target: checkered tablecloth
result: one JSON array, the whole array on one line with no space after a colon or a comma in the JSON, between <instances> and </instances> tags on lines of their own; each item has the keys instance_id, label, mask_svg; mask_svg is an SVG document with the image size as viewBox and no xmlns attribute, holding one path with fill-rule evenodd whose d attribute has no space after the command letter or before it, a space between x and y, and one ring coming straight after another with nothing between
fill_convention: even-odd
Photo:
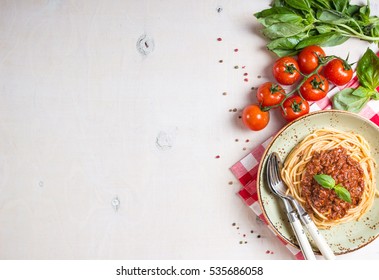
<instances>
[{"instance_id":1,"label":"checkered tablecloth","mask_svg":"<svg viewBox=\"0 0 379 280\"><path fill-rule=\"evenodd\" d=\"M259 205L257 193L257 175L259 163L266 148L276 133L259 145L243 158L232 166L230 169L235 176L239 181L241 183L242 187L238 194L244 202L271 230L279 239L293 254L296 259L304 259L304 258L300 250L294 247L285 240L278 236L271 226L266 220ZM370 100L367 105L360 113L360 115L370 120L379 126L379 101ZM325 98L310 105L310 111L326 110L331 108L331 97L336 93L342 89L342 88L335 87L329 92ZM356 88L359 84L356 76L347 84L343 88L349 87ZM379 57L379 52L377 54Z\"/></svg>"}]
</instances>

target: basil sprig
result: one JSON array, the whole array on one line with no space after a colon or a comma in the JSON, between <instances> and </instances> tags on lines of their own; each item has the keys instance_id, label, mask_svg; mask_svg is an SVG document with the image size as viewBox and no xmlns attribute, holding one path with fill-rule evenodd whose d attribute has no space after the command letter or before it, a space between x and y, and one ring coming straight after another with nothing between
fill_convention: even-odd
<instances>
[{"instance_id":1,"label":"basil sprig","mask_svg":"<svg viewBox=\"0 0 379 280\"><path fill-rule=\"evenodd\" d=\"M341 91L334 95L332 100L334 109L344 110L359 113L371 99L379 100L379 93L376 89L379 85L379 59L371 49L367 49L366 51L358 63L356 71L360 86L356 89L351 88L347 88Z\"/></svg>"},{"instance_id":2,"label":"basil sprig","mask_svg":"<svg viewBox=\"0 0 379 280\"><path fill-rule=\"evenodd\" d=\"M366 5L358 5L349 3L353 1L344 0L273 0L271 7L254 14L263 27L262 33L269 41L267 48L279 56L293 55L303 48L311 45L330 46L338 45L353 37L372 42L379 43L379 17L370 15L370 5L368 0Z\"/></svg>"},{"instance_id":3,"label":"basil sprig","mask_svg":"<svg viewBox=\"0 0 379 280\"><path fill-rule=\"evenodd\" d=\"M335 181L331 176L324 174L319 174L313 176L317 183L323 187L329 189L334 190L338 197L343 200L349 203L351 203L351 197L349 191L341 185L339 184L335 185Z\"/></svg>"}]
</instances>

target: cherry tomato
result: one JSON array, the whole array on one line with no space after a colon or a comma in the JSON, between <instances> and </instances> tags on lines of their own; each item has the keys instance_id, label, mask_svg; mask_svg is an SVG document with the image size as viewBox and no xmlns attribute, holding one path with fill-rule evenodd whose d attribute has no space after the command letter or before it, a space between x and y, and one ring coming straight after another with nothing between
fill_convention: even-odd
<instances>
[{"instance_id":1,"label":"cherry tomato","mask_svg":"<svg viewBox=\"0 0 379 280\"><path fill-rule=\"evenodd\" d=\"M324 74L327 79L336 85L340 86L344 85L349 82L352 78L353 74L353 71L351 67L347 62L337 58L331 61L325 66L324 70Z\"/></svg>"},{"instance_id":2,"label":"cherry tomato","mask_svg":"<svg viewBox=\"0 0 379 280\"><path fill-rule=\"evenodd\" d=\"M291 121L296 119L308 113L309 113L309 105L307 101L302 99L300 96L293 96L289 98L283 103L283 108L281 112L283 117L288 121Z\"/></svg>"},{"instance_id":3,"label":"cherry tomato","mask_svg":"<svg viewBox=\"0 0 379 280\"><path fill-rule=\"evenodd\" d=\"M274 84L270 82L267 82L263 84L258 88L256 96L258 101L260 105L261 106L265 107L266 106L271 106L278 105L285 97L285 92L283 88L280 85Z\"/></svg>"},{"instance_id":4,"label":"cherry tomato","mask_svg":"<svg viewBox=\"0 0 379 280\"><path fill-rule=\"evenodd\" d=\"M245 126L254 131L257 131L262 129L266 127L268 123L270 118L269 113L268 111L262 111L260 107L255 104L245 107L242 113L242 119Z\"/></svg>"},{"instance_id":5,"label":"cherry tomato","mask_svg":"<svg viewBox=\"0 0 379 280\"><path fill-rule=\"evenodd\" d=\"M275 78L280 84L287 85L291 85L295 83L300 77L299 68L297 61L294 58L290 57L283 57L279 59L274 63L272 71Z\"/></svg>"},{"instance_id":6,"label":"cherry tomato","mask_svg":"<svg viewBox=\"0 0 379 280\"><path fill-rule=\"evenodd\" d=\"M304 98L309 101L317 101L325 97L329 89L329 84L326 78L319 74L315 74L310 77L302 84L300 88L300 92L303 97Z\"/></svg>"},{"instance_id":7,"label":"cherry tomato","mask_svg":"<svg viewBox=\"0 0 379 280\"><path fill-rule=\"evenodd\" d=\"M308 46L301 51L298 56L298 61L299 67L301 72L305 74L309 74L315 70L319 65L319 57L325 57L326 54L322 48L318 46ZM322 68L323 67L320 67L320 72Z\"/></svg>"}]
</instances>

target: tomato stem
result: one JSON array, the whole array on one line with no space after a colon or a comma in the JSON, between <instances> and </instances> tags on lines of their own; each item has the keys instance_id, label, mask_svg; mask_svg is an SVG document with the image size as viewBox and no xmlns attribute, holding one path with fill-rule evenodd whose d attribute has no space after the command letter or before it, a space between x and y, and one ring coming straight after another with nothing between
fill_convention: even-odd
<instances>
[{"instance_id":1,"label":"tomato stem","mask_svg":"<svg viewBox=\"0 0 379 280\"><path fill-rule=\"evenodd\" d=\"M260 108L263 110L268 111L275 108L280 107L283 109L283 105L286 100L297 92L300 97L304 100L305 100L303 96L301 95L300 90L301 86L313 75L317 74L320 79L320 80L323 85L324 81L320 78L319 73L319 71L321 68L332 60L336 58L340 59L345 62L347 61L335 55L329 55L331 56L326 56L324 57L318 56L319 60L319 64L312 72L307 75L304 74L299 71L299 72L303 77L301 81L299 82L295 88L285 95L285 97L279 104L271 106L267 106Z\"/></svg>"}]
</instances>

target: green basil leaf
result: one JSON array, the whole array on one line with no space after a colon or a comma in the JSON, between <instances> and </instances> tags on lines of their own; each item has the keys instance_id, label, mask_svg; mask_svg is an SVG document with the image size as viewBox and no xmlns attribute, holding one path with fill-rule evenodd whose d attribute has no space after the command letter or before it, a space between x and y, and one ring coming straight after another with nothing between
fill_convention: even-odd
<instances>
[{"instance_id":1,"label":"green basil leaf","mask_svg":"<svg viewBox=\"0 0 379 280\"><path fill-rule=\"evenodd\" d=\"M376 91L372 96L372 99L377 100L379 100L379 92Z\"/></svg>"},{"instance_id":2,"label":"green basil leaf","mask_svg":"<svg viewBox=\"0 0 379 280\"><path fill-rule=\"evenodd\" d=\"M297 54L299 52L295 50L281 49L272 49L271 51L275 53L278 57L291 56L293 56Z\"/></svg>"},{"instance_id":3,"label":"green basil leaf","mask_svg":"<svg viewBox=\"0 0 379 280\"><path fill-rule=\"evenodd\" d=\"M378 37L379 37L379 25L376 25L372 30L372 32L373 36Z\"/></svg>"},{"instance_id":4,"label":"green basil leaf","mask_svg":"<svg viewBox=\"0 0 379 280\"><path fill-rule=\"evenodd\" d=\"M316 181L319 184L323 187L329 189L333 189L335 185L335 181L331 176L324 174L317 174L319 175L314 175L313 177Z\"/></svg>"},{"instance_id":5,"label":"green basil leaf","mask_svg":"<svg viewBox=\"0 0 379 280\"><path fill-rule=\"evenodd\" d=\"M372 90L375 90L379 85L379 59L372 50L368 48L361 59L359 61L357 67L357 73L358 79L361 85L368 88Z\"/></svg>"},{"instance_id":6,"label":"green basil leaf","mask_svg":"<svg viewBox=\"0 0 379 280\"><path fill-rule=\"evenodd\" d=\"M324 24L316 26L317 31L321 34L332 32L332 28L334 28L330 25L326 24Z\"/></svg>"},{"instance_id":7,"label":"green basil leaf","mask_svg":"<svg viewBox=\"0 0 379 280\"><path fill-rule=\"evenodd\" d=\"M334 0L333 3L336 10L340 12L344 12L347 7L349 1L347 0Z\"/></svg>"},{"instance_id":8,"label":"green basil leaf","mask_svg":"<svg viewBox=\"0 0 379 280\"><path fill-rule=\"evenodd\" d=\"M270 51L274 52L278 57L290 56L294 56L297 55L299 51L294 50L280 49L274 49Z\"/></svg>"},{"instance_id":9,"label":"green basil leaf","mask_svg":"<svg viewBox=\"0 0 379 280\"><path fill-rule=\"evenodd\" d=\"M348 40L348 37L343 36L338 33L334 32L329 32L322 34L316 35L306 38L299 43L296 47L296 49L300 49L313 45L318 45L326 47L329 46L335 46L341 44L347 40Z\"/></svg>"},{"instance_id":10,"label":"green basil leaf","mask_svg":"<svg viewBox=\"0 0 379 280\"><path fill-rule=\"evenodd\" d=\"M352 95L352 92L355 90L352 88L347 88L335 94L332 98L333 107L334 109L343 110L347 111L349 102L353 99L359 99L359 98Z\"/></svg>"},{"instance_id":11,"label":"green basil leaf","mask_svg":"<svg viewBox=\"0 0 379 280\"><path fill-rule=\"evenodd\" d=\"M334 36L330 37L324 42L319 45L325 47L329 47L336 46L342 44L348 40L349 38L350 37L343 36L339 33L334 33Z\"/></svg>"},{"instance_id":12,"label":"green basil leaf","mask_svg":"<svg viewBox=\"0 0 379 280\"><path fill-rule=\"evenodd\" d=\"M331 1L327 0L313 0L315 1L311 1L311 6L317 9L331 9Z\"/></svg>"},{"instance_id":13,"label":"green basil leaf","mask_svg":"<svg viewBox=\"0 0 379 280\"><path fill-rule=\"evenodd\" d=\"M285 4L284 0L274 0L272 4L273 7L283 7Z\"/></svg>"},{"instance_id":14,"label":"green basil leaf","mask_svg":"<svg viewBox=\"0 0 379 280\"><path fill-rule=\"evenodd\" d=\"M292 13L288 13L286 14L276 14L268 16L267 17L258 19L260 23L267 27L273 24L278 23L285 23L283 22L292 23L298 23L302 22L303 18L298 15Z\"/></svg>"},{"instance_id":15,"label":"green basil leaf","mask_svg":"<svg viewBox=\"0 0 379 280\"><path fill-rule=\"evenodd\" d=\"M347 106L347 111L349 111L355 113L359 113L366 105L369 102L370 98L371 97L358 97L361 99L359 99L355 102L353 102Z\"/></svg>"},{"instance_id":16,"label":"green basil leaf","mask_svg":"<svg viewBox=\"0 0 379 280\"><path fill-rule=\"evenodd\" d=\"M360 17L363 21L364 23L368 23L370 20L370 9L369 5L364 5L366 6L362 6L359 10L359 13Z\"/></svg>"},{"instance_id":17,"label":"green basil leaf","mask_svg":"<svg viewBox=\"0 0 379 280\"><path fill-rule=\"evenodd\" d=\"M373 93L373 91L364 87L360 86L359 87L351 93L354 95L360 97L370 97Z\"/></svg>"},{"instance_id":18,"label":"green basil leaf","mask_svg":"<svg viewBox=\"0 0 379 280\"><path fill-rule=\"evenodd\" d=\"M351 18L339 12L332 10L320 10L317 14L317 19L325 23L336 24L340 24L347 23L351 21Z\"/></svg>"},{"instance_id":19,"label":"green basil leaf","mask_svg":"<svg viewBox=\"0 0 379 280\"><path fill-rule=\"evenodd\" d=\"M349 191L341 185L339 184L336 186L335 186L334 190L339 198L349 203L351 203L351 197Z\"/></svg>"},{"instance_id":20,"label":"green basil leaf","mask_svg":"<svg viewBox=\"0 0 379 280\"><path fill-rule=\"evenodd\" d=\"M335 94L332 99L333 107L335 109L348 111L356 113L359 113L364 107L370 99L369 97L364 97L356 96L352 94L355 89L349 88L347 88Z\"/></svg>"},{"instance_id":21,"label":"green basil leaf","mask_svg":"<svg viewBox=\"0 0 379 280\"><path fill-rule=\"evenodd\" d=\"M291 7L300 10L305 11L307 12L311 10L310 4L308 0L285 0L285 3Z\"/></svg>"},{"instance_id":22,"label":"green basil leaf","mask_svg":"<svg viewBox=\"0 0 379 280\"><path fill-rule=\"evenodd\" d=\"M264 18L272 15L281 14L291 14L289 13L295 14L297 14L293 12L293 11L285 7L275 7L267 9L266 9L256 13L253 15L257 18Z\"/></svg>"},{"instance_id":23,"label":"green basil leaf","mask_svg":"<svg viewBox=\"0 0 379 280\"><path fill-rule=\"evenodd\" d=\"M351 17L357 13L358 11L358 14L361 6L357 5L349 5L346 11L346 15L347 14Z\"/></svg>"},{"instance_id":24,"label":"green basil leaf","mask_svg":"<svg viewBox=\"0 0 379 280\"><path fill-rule=\"evenodd\" d=\"M263 35L271 39L276 39L282 37L290 37L296 35L304 31L304 27L303 25L288 23L277 23L263 29Z\"/></svg>"},{"instance_id":25,"label":"green basil leaf","mask_svg":"<svg viewBox=\"0 0 379 280\"><path fill-rule=\"evenodd\" d=\"M298 35L296 36L284 38L279 38L272 41L268 44L267 43L267 48L270 50L278 49L291 50L293 51L296 45L301 41L302 38L303 37ZM302 35L305 36L305 35L306 34Z\"/></svg>"}]
</instances>

